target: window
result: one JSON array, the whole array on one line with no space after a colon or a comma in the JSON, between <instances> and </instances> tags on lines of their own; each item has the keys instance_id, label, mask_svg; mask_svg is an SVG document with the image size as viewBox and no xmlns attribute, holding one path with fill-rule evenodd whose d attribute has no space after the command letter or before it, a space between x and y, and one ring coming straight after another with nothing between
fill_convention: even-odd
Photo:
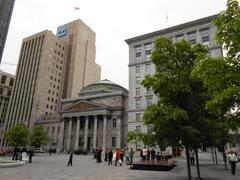
<instances>
[{"instance_id":1,"label":"window","mask_svg":"<svg viewBox=\"0 0 240 180\"><path fill-rule=\"evenodd\" d=\"M15 79L11 78L10 81L9 85L12 86L13 86L14 80Z\"/></svg>"},{"instance_id":2,"label":"window","mask_svg":"<svg viewBox=\"0 0 240 180\"><path fill-rule=\"evenodd\" d=\"M7 96L10 97L11 95L11 90L8 90L7 92Z\"/></svg>"},{"instance_id":3,"label":"window","mask_svg":"<svg viewBox=\"0 0 240 180\"><path fill-rule=\"evenodd\" d=\"M196 32L191 32L187 34L187 37L190 43L192 44L196 44Z\"/></svg>"},{"instance_id":4,"label":"window","mask_svg":"<svg viewBox=\"0 0 240 180\"><path fill-rule=\"evenodd\" d=\"M199 33L201 33L202 43L204 45L210 45L209 34L209 33L208 29L204 30L203 30Z\"/></svg>"},{"instance_id":5,"label":"window","mask_svg":"<svg viewBox=\"0 0 240 180\"><path fill-rule=\"evenodd\" d=\"M1 79L1 83L4 84L5 84L6 80L6 76L4 75L2 75Z\"/></svg>"},{"instance_id":6,"label":"window","mask_svg":"<svg viewBox=\"0 0 240 180\"><path fill-rule=\"evenodd\" d=\"M151 72L151 64L146 64L146 72L149 73Z\"/></svg>"},{"instance_id":7,"label":"window","mask_svg":"<svg viewBox=\"0 0 240 180\"><path fill-rule=\"evenodd\" d=\"M146 61L151 61L151 54L146 54Z\"/></svg>"},{"instance_id":8,"label":"window","mask_svg":"<svg viewBox=\"0 0 240 180\"><path fill-rule=\"evenodd\" d=\"M152 104L152 98L146 98L146 102L147 106Z\"/></svg>"},{"instance_id":9,"label":"window","mask_svg":"<svg viewBox=\"0 0 240 180\"><path fill-rule=\"evenodd\" d=\"M146 93L147 95L152 94L152 92L151 88L146 88Z\"/></svg>"},{"instance_id":10,"label":"window","mask_svg":"<svg viewBox=\"0 0 240 180\"><path fill-rule=\"evenodd\" d=\"M152 47L152 43L147 43L149 44L145 44L145 54L148 55L146 54L151 54Z\"/></svg>"},{"instance_id":11,"label":"window","mask_svg":"<svg viewBox=\"0 0 240 180\"><path fill-rule=\"evenodd\" d=\"M80 129L83 129L84 123L83 121L80 121Z\"/></svg>"},{"instance_id":12,"label":"window","mask_svg":"<svg viewBox=\"0 0 240 180\"><path fill-rule=\"evenodd\" d=\"M3 92L3 88L0 88L0 93L2 96Z\"/></svg>"},{"instance_id":13,"label":"window","mask_svg":"<svg viewBox=\"0 0 240 180\"><path fill-rule=\"evenodd\" d=\"M136 84L140 84L140 76L137 76L136 79Z\"/></svg>"},{"instance_id":14,"label":"window","mask_svg":"<svg viewBox=\"0 0 240 180\"><path fill-rule=\"evenodd\" d=\"M55 127L52 127L52 136L55 132Z\"/></svg>"},{"instance_id":15,"label":"window","mask_svg":"<svg viewBox=\"0 0 240 180\"><path fill-rule=\"evenodd\" d=\"M141 46L137 46L139 47L135 47L136 63L137 62L141 62Z\"/></svg>"},{"instance_id":16,"label":"window","mask_svg":"<svg viewBox=\"0 0 240 180\"><path fill-rule=\"evenodd\" d=\"M113 128L116 128L116 119L113 119Z\"/></svg>"},{"instance_id":17,"label":"window","mask_svg":"<svg viewBox=\"0 0 240 180\"><path fill-rule=\"evenodd\" d=\"M116 137L112 137L112 147L116 147Z\"/></svg>"},{"instance_id":18,"label":"window","mask_svg":"<svg viewBox=\"0 0 240 180\"><path fill-rule=\"evenodd\" d=\"M137 132L141 132L141 126L136 126L136 130Z\"/></svg>"},{"instance_id":19,"label":"window","mask_svg":"<svg viewBox=\"0 0 240 180\"><path fill-rule=\"evenodd\" d=\"M136 90L136 96L140 96L141 94L140 87L137 87Z\"/></svg>"},{"instance_id":20,"label":"window","mask_svg":"<svg viewBox=\"0 0 240 180\"><path fill-rule=\"evenodd\" d=\"M140 109L141 107L141 99L136 99L136 109Z\"/></svg>"},{"instance_id":21,"label":"window","mask_svg":"<svg viewBox=\"0 0 240 180\"><path fill-rule=\"evenodd\" d=\"M138 62L136 63L141 62L141 55L140 57L136 57L136 62Z\"/></svg>"},{"instance_id":22,"label":"window","mask_svg":"<svg viewBox=\"0 0 240 180\"><path fill-rule=\"evenodd\" d=\"M91 129L91 122L89 122L88 125L88 129Z\"/></svg>"},{"instance_id":23,"label":"window","mask_svg":"<svg viewBox=\"0 0 240 180\"><path fill-rule=\"evenodd\" d=\"M49 131L49 127L46 128L46 132L48 135Z\"/></svg>"},{"instance_id":24,"label":"window","mask_svg":"<svg viewBox=\"0 0 240 180\"><path fill-rule=\"evenodd\" d=\"M179 41L183 39L184 37L184 35L182 34L177 35L175 37L176 41Z\"/></svg>"},{"instance_id":25,"label":"window","mask_svg":"<svg viewBox=\"0 0 240 180\"><path fill-rule=\"evenodd\" d=\"M59 125L58 128L57 132L59 135L60 129Z\"/></svg>"},{"instance_id":26,"label":"window","mask_svg":"<svg viewBox=\"0 0 240 180\"><path fill-rule=\"evenodd\" d=\"M140 66L136 66L135 72L138 73L140 73Z\"/></svg>"},{"instance_id":27,"label":"window","mask_svg":"<svg viewBox=\"0 0 240 180\"><path fill-rule=\"evenodd\" d=\"M136 122L140 122L141 120L141 113L136 113Z\"/></svg>"}]
</instances>

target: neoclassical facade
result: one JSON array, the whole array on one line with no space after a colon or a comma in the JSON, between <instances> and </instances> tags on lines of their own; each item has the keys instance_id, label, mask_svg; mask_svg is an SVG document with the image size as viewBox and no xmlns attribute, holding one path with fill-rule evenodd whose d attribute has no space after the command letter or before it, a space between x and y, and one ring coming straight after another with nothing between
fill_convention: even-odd
<instances>
[{"instance_id":1,"label":"neoclassical facade","mask_svg":"<svg viewBox=\"0 0 240 180\"><path fill-rule=\"evenodd\" d=\"M73 98L63 99L61 102L61 110L58 116L52 117L45 116L43 120L37 123L43 124L51 140L47 148L53 147L57 147L58 149L75 150L82 148L90 150L94 148L100 147L104 149L107 148L112 148L123 147L125 144L125 139L127 132L127 113L128 91L119 85L108 80L103 80L96 83L88 85L81 90L78 98Z\"/></svg>"}]
</instances>

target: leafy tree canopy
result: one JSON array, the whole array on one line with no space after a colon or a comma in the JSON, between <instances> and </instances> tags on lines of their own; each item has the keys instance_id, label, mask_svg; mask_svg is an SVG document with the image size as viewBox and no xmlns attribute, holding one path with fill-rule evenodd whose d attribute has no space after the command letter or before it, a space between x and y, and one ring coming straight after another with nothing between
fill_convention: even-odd
<instances>
[{"instance_id":1,"label":"leafy tree canopy","mask_svg":"<svg viewBox=\"0 0 240 180\"><path fill-rule=\"evenodd\" d=\"M28 130L25 125L21 124L19 124L17 125L7 132L5 133L5 137L8 145L16 147L21 146L25 146L27 143L28 134Z\"/></svg>"},{"instance_id":2,"label":"leafy tree canopy","mask_svg":"<svg viewBox=\"0 0 240 180\"><path fill-rule=\"evenodd\" d=\"M29 139L29 143L34 146L36 147L40 147L43 144L47 144L49 140L49 139L47 135L44 131L44 130L43 126L39 125L38 125L34 126L34 127L31 133L30 134Z\"/></svg>"}]
</instances>

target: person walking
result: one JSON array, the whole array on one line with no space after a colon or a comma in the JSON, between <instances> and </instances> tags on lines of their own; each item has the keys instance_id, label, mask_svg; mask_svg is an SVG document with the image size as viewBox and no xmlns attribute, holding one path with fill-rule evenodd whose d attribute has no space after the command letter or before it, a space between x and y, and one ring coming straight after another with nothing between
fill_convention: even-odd
<instances>
[{"instance_id":1,"label":"person walking","mask_svg":"<svg viewBox=\"0 0 240 180\"><path fill-rule=\"evenodd\" d=\"M105 153L104 161L107 162L108 156L108 148L106 148Z\"/></svg>"},{"instance_id":2,"label":"person walking","mask_svg":"<svg viewBox=\"0 0 240 180\"><path fill-rule=\"evenodd\" d=\"M146 160L147 156L147 150L145 146L142 150L142 160Z\"/></svg>"},{"instance_id":3,"label":"person walking","mask_svg":"<svg viewBox=\"0 0 240 180\"><path fill-rule=\"evenodd\" d=\"M150 153L151 153L151 160L155 160L155 156L156 152L153 147Z\"/></svg>"},{"instance_id":4,"label":"person walking","mask_svg":"<svg viewBox=\"0 0 240 180\"><path fill-rule=\"evenodd\" d=\"M113 153L111 148L108 152L108 165L112 164Z\"/></svg>"},{"instance_id":5,"label":"person walking","mask_svg":"<svg viewBox=\"0 0 240 180\"><path fill-rule=\"evenodd\" d=\"M32 163L33 151L31 148L28 152L29 158L29 163Z\"/></svg>"},{"instance_id":6,"label":"person walking","mask_svg":"<svg viewBox=\"0 0 240 180\"><path fill-rule=\"evenodd\" d=\"M130 163L133 163L133 160L134 152L132 147L130 150L129 156L130 158Z\"/></svg>"},{"instance_id":7,"label":"person walking","mask_svg":"<svg viewBox=\"0 0 240 180\"><path fill-rule=\"evenodd\" d=\"M71 151L70 153L69 160L67 166L71 165L72 166L73 157L73 153Z\"/></svg>"},{"instance_id":8,"label":"person walking","mask_svg":"<svg viewBox=\"0 0 240 180\"><path fill-rule=\"evenodd\" d=\"M190 161L191 165L195 165L195 154L193 150L190 152Z\"/></svg>"},{"instance_id":9,"label":"person walking","mask_svg":"<svg viewBox=\"0 0 240 180\"><path fill-rule=\"evenodd\" d=\"M236 171L236 163L238 160L237 156L236 155L233 151L229 151L231 152L228 154L228 159L231 166L231 171L232 175L235 175Z\"/></svg>"},{"instance_id":10,"label":"person walking","mask_svg":"<svg viewBox=\"0 0 240 180\"><path fill-rule=\"evenodd\" d=\"M100 163L102 162L101 156L102 152L102 149L100 147L97 153L97 162Z\"/></svg>"},{"instance_id":11,"label":"person walking","mask_svg":"<svg viewBox=\"0 0 240 180\"><path fill-rule=\"evenodd\" d=\"M115 166L117 166L118 161L120 158L120 150L118 148L115 153L116 153L115 158Z\"/></svg>"}]
</instances>

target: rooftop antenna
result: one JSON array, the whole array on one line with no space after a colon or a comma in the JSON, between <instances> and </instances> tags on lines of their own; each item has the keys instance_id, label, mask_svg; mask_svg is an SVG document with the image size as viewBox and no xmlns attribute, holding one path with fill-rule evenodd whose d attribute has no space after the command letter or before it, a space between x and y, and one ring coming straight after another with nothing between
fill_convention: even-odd
<instances>
[{"instance_id":1,"label":"rooftop antenna","mask_svg":"<svg viewBox=\"0 0 240 180\"><path fill-rule=\"evenodd\" d=\"M166 23L168 29L168 12L166 12Z\"/></svg>"}]
</instances>

